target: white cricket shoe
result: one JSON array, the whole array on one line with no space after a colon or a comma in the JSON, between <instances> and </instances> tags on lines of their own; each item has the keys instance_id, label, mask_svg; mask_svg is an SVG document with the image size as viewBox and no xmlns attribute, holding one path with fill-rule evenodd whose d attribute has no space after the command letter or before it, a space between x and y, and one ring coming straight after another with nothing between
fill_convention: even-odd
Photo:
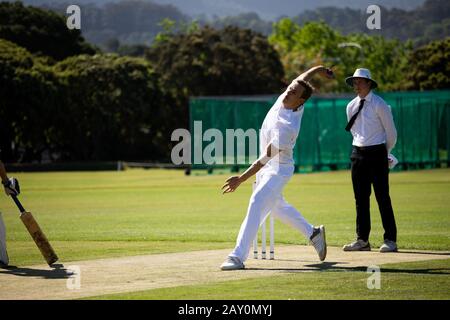
<instances>
[{"instance_id":1,"label":"white cricket shoe","mask_svg":"<svg viewBox=\"0 0 450 320\"><path fill-rule=\"evenodd\" d=\"M350 244L344 245L343 250L344 251L371 251L371 247L369 242L367 240L367 242L360 239L358 239Z\"/></svg>"},{"instance_id":2,"label":"white cricket shoe","mask_svg":"<svg viewBox=\"0 0 450 320\"><path fill-rule=\"evenodd\" d=\"M325 233L325 229L323 225L318 226L320 227L314 227L313 233L310 238L310 244L313 245L318 254L321 261L324 261L326 257L327 253L327 247Z\"/></svg>"},{"instance_id":3,"label":"white cricket shoe","mask_svg":"<svg viewBox=\"0 0 450 320\"><path fill-rule=\"evenodd\" d=\"M221 270L235 270L244 269L245 267L243 263L241 262L239 258L232 256L228 256L227 260L221 265Z\"/></svg>"},{"instance_id":4,"label":"white cricket shoe","mask_svg":"<svg viewBox=\"0 0 450 320\"><path fill-rule=\"evenodd\" d=\"M397 252L398 250L396 243L396 242L389 240L385 240L383 244L380 248L379 251L383 253L386 252Z\"/></svg>"}]
</instances>

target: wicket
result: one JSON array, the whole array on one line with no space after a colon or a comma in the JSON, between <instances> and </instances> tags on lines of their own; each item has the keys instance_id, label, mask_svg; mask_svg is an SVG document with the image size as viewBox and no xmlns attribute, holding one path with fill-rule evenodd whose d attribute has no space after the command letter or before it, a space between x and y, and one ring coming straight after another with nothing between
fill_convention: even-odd
<instances>
[{"instance_id":1,"label":"wicket","mask_svg":"<svg viewBox=\"0 0 450 320\"><path fill-rule=\"evenodd\" d=\"M270 245L270 260L274 260L274 220L273 216L270 212L268 216L270 223L269 221L270 227L270 232L269 236L270 240L269 239ZM261 226L261 259L266 259L266 223L267 217L266 217ZM258 259L258 234L256 234L253 244L253 247L254 259Z\"/></svg>"}]
</instances>

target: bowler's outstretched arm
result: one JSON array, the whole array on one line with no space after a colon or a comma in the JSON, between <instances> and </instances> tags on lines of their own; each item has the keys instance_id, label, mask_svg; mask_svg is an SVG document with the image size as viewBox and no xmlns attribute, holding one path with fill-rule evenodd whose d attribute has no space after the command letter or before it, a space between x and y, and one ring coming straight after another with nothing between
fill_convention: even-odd
<instances>
[{"instance_id":1,"label":"bowler's outstretched arm","mask_svg":"<svg viewBox=\"0 0 450 320\"><path fill-rule=\"evenodd\" d=\"M314 75L319 74L329 79L335 78L334 77L334 75L331 69L325 67L321 65L319 65L311 68L303 73L294 80L294 81L301 80L308 82Z\"/></svg>"},{"instance_id":2,"label":"bowler's outstretched arm","mask_svg":"<svg viewBox=\"0 0 450 320\"><path fill-rule=\"evenodd\" d=\"M222 186L223 194L233 192L238 188L240 184L244 182L254 175L270 160L278 154L280 150L276 148L270 143L267 148L265 153L250 166L244 173L239 176L233 176L227 179L224 185Z\"/></svg>"}]
</instances>

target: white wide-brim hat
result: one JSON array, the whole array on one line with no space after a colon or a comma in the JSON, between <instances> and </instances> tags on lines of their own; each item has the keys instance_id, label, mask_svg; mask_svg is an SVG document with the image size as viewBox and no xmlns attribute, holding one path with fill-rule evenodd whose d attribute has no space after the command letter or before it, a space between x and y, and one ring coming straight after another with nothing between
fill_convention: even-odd
<instances>
[{"instance_id":1,"label":"white wide-brim hat","mask_svg":"<svg viewBox=\"0 0 450 320\"><path fill-rule=\"evenodd\" d=\"M364 78L370 80L373 84L372 89L377 87L378 85L376 81L375 81L371 78L371 74L369 70L364 68L357 68L352 77L347 77L345 80L348 86L353 86L353 81L351 81L355 78Z\"/></svg>"}]
</instances>

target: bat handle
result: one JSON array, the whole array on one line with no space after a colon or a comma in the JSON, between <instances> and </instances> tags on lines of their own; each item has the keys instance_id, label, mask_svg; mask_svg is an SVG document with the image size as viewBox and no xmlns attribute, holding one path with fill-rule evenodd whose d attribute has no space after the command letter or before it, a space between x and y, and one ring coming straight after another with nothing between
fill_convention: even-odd
<instances>
[{"instance_id":1,"label":"bat handle","mask_svg":"<svg viewBox=\"0 0 450 320\"><path fill-rule=\"evenodd\" d=\"M17 196L13 195L11 195L11 196L21 213L25 212L26 211L18 199Z\"/></svg>"}]
</instances>

